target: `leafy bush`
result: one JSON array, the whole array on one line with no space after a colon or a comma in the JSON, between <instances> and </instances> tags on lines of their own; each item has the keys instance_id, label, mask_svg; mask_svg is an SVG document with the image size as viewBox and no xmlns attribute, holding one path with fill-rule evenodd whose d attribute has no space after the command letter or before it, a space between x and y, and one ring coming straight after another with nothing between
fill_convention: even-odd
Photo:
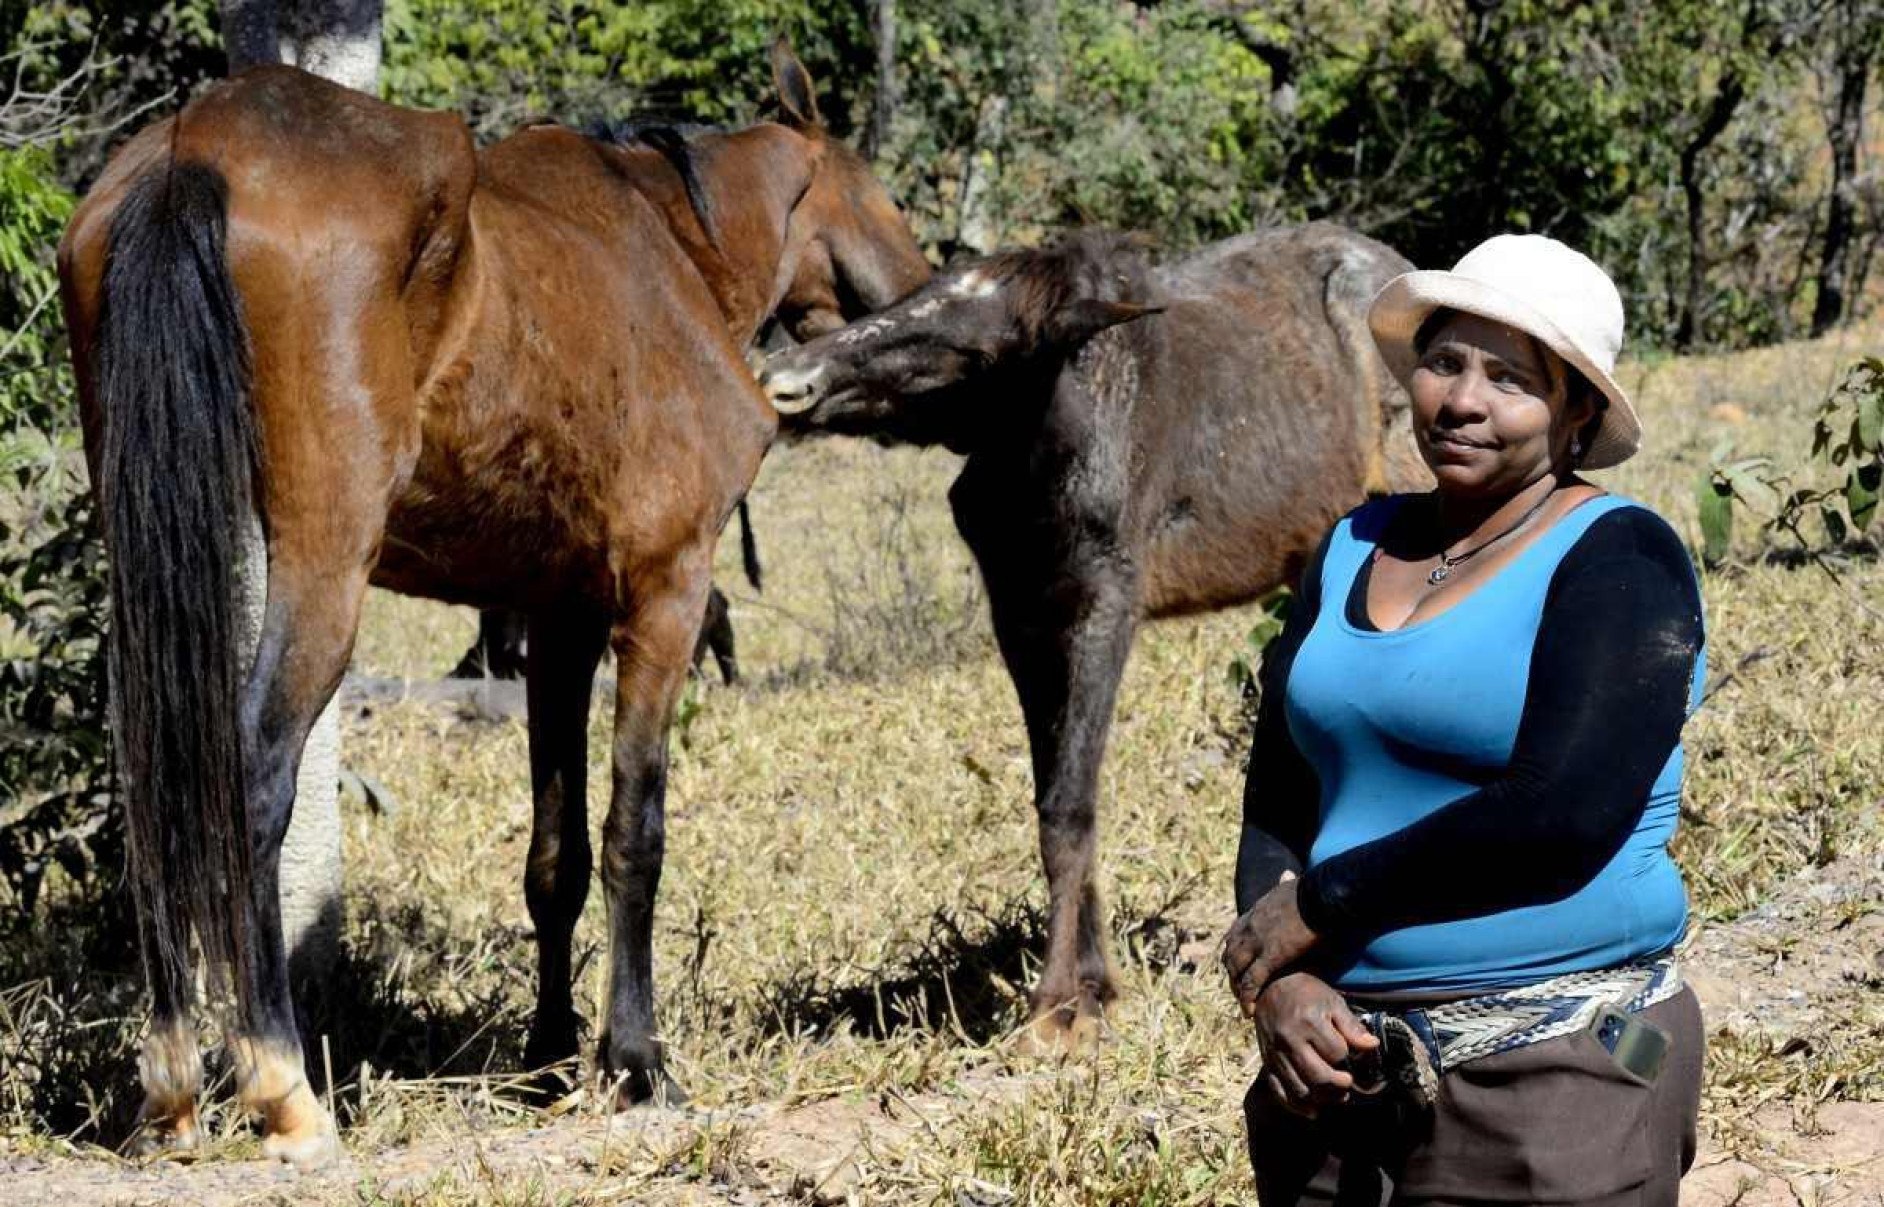
<instances>
[{"instance_id":1,"label":"leafy bush","mask_svg":"<svg viewBox=\"0 0 1884 1207\"><path fill-rule=\"evenodd\" d=\"M1736 504L1759 518L1762 543L1806 555L1837 575L1826 558L1865 533L1878 517L1880 496L1884 491L1884 360L1870 356L1856 363L1820 408L1814 424L1807 466L1788 471L1766 456L1731 460L1730 444L1716 450L1712 465L1699 482L1697 492L1705 561L1715 565L1730 556Z\"/></svg>"},{"instance_id":2,"label":"leafy bush","mask_svg":"<svg viewBox=\"0 0 1884 1207\"><path fill-rule=\"evenodd\" d=\"M481 139L500 137L531 116L551 116L576 124L643 114L721 124L747 121L772 90L767 50L776 33L791 33L840 132L849 131L858 74L843 65L869 63L873 53L856 7L827 0L663 0L651 3L600 5L564 0L389 0L385 11L382 92L397 103L461 110Z\"/></svg>"},{"instance_id":3,"label":"leafy bush","mask_svg":"<svg viewBox=\"0 0 1884 1207\"><path fill-rule=\"evenodd\" d=\"M30 916L46 876L56 865L79 881L112 874L119 865L121 836L109 808L109 760L103 725L104 675L101 641L105 612L102 554L93 530L79 453L72 382L49 254L74 202L54 181L49 155L29 149L0 153L0 396L0 576L0 879L21 906L14 918Z\"/></svg>"}]
</instances>

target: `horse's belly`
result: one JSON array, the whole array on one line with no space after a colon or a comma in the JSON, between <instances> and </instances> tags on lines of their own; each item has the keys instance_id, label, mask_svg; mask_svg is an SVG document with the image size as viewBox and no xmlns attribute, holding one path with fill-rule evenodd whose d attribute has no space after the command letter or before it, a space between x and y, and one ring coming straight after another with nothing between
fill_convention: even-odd
<instances>
[{"instance_id":1,"label":"horse's belly","mask_svg":"<svg viewBox=\"0 0 1884 1207\"><path fill-rule=\"evenodd\" d=\"M1141 612L1152 618L1205 612L1249 602L1281 584L1291 570L1289 551L1277 548L1250 533L1191 531L1171 534L1153 541L1140 578Z\"/></svg>"},{"instance_id":2,"label":"horse's belly","mask_svg":"<svg viewBox=\"0 0 1884 1207\"><path fill-rule=\"evenodd\" d=\"M608 580L605 527L599 516L585 523L573 498L583 491L523 488L523 482L491 483L468 477L427 472L423 464L390 512L385 537L372 578L374 584L399 592L484 607L523 609L579 598L604 599Z\"/></svg>"}]
</instances>

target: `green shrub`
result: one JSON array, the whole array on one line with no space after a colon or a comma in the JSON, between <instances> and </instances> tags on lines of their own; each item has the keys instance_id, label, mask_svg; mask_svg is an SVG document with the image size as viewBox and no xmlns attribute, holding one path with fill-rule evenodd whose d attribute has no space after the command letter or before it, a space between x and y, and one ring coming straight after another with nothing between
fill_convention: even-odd
<instances>
[{"instance_id":1,"label":"green shrub","mask_svg":"<svg viewBox=\"0 0 1884 1207\"><path fill-rule=\"evenodd\" d=\"M1759 535L1766 548L1810 557L1837 578L1832 558L1859 541L1877 519L1884 486L1884 360L1869 356L1853 365L1818 411L1806 465L1786 469L1767 456L1733 459L1731 444L1716 449L1711 465L1697 485L1697 499L1703 534L1703 560L1718 565L1731 554L1736 507L1760 520ZM1876 555L1876 546L1861 544L1860 549Z\"/></svg>"},{"instance_id":2,"label":"green shrub","mask_svg":"<svg viewBox=\"0 0 1884 1207\"><path fill-rule=\"evenodd\" d=\"M73 386L50 254L74 201L53 179L51 157L38 149L0 152L0 378L0 596L0 880L19 905L7 915L20 922L31 918L46 877L56 866L78 881L110 880L121 863L121 835L110 807L109 756L103 721L104 673L101 639L106 611L102 551L95 535L79 450Z\"/></svg>"}]
</instances>

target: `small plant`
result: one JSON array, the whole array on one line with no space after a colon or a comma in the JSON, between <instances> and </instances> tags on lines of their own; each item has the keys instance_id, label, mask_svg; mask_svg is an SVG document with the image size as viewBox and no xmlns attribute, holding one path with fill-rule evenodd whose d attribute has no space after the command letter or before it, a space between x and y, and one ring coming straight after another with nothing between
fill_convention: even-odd
<instances>
[{"instance_id":1,"label":"small plant","mask_svg":"<svg viewBox=\"0 0 1884 1207\"><path fill-rule=\"evenodd\" d=\"M1258 618L1247 633L1242 647L1230 660L1227 670L1230 686L1238 694L1245 717L1252 725L1259 705L1261 690L1259 678L1260 667L1272 644L1281 634L1294 598L1289 588L1279 588L1260 601Z\"/></svg>"},{"instance_id":2,"label":"small plant","mask_svg":"<svg viewBox=\"0 0 1884 1207\"><path fill-rule=\"evenodd\" d=\"M1824 486L1797 485L1792 474L1767 457L1734 459L1730 443L1718 447L1696 491L1706 565L1721 564L1730 554L1736 502L1761 519L1760 533L1768 544L1789 543L1837 577L1824 556L1864 533L1876 518L1884 479L1884 359L1868 357L1854 365L1821 407L1815 421L1810 458L1813 464L1843 471L1843 479ZM1810 535L1813 516L1817 521L1819 540Z\"/></svg>"},{"instance_id":3,"label":"small plant","mask_svg":"<svg viewBox=\"0 0 1884 1207\"><path fill-rule=\"evenodd\" d=\"M680 697L676 703L672 727L673 733L681 749L688 752L692 752L692 727L706 708L700 688L700 676L691 674L687 678Z\"/></svg>"},{"instance_id":4,"label":"small plant","mask_svg":"<svg viewBox=\"0 0 1884 1207\"><path fill-rule=\"evenodd\" d=\"M824 667L844 677L868 677L949 663L985 648L979 576L935 553L935 533L914 520L920 508L915 490L905 482L884 482L872 497L873 522L866 531L851 538L856 555L825 567L825 580L832 621L824 633Z\"/></svg>"}]
</instances>

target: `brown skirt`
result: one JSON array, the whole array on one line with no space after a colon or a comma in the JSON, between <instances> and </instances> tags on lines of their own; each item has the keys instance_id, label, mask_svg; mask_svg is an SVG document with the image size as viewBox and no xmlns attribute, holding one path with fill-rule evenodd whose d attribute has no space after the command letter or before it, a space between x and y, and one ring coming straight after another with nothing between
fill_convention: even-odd
<instances>
[{"instance_id":1,"label":"brown skirt","mask_svg":"<svg viewBox=\"0 0 1884 1207\"><path fill-rule=\"evenodd\" d=\"M1642 1012L1642 1018L1666 1032L1671 1042L1663 1070L1652 1085L1621 1067L1593 1037L1581 1032L1470 1061L1443 1076L1435 1109L1417 1114L1391 1101L1356 1098L1309 1121L1285 1109L1259 1081L1244 1100L1250 1152L1262 1207L1325 1203L1353 1207L1502 1203L1677 1207L1679 1182L1694 1159L1705 1033L1697 1000L1687 988Z\"/></svg>"}]
</instances>

